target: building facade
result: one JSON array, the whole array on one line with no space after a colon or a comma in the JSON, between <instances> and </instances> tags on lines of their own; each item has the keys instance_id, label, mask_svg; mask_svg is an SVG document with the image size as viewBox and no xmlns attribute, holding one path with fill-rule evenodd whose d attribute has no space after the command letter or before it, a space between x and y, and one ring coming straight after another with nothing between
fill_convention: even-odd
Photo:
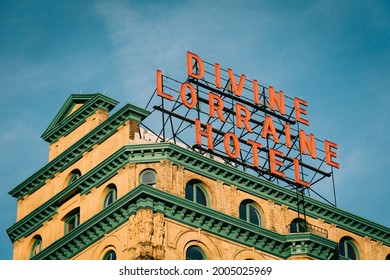
<instances>
[{"instance_id":1,"label":"building facade","mask_svg":"<svg viewBox=\"0 0 390 280\"><path fill-rule=\"evenodd\" d=\"M17 221L7 231L14 248L14 259L62 259L91 260L95 259L170 260L199 259L219 260L334 259L386 260L390 258L390 232L389 228L308 197L305 198L305 217L299 214L297 196L295 192L254 176L170 142L156 142L152 134L140 128L140 124L151 113L128 103L111 115L110 112L119 102L101 94L75 94L70 96L42 136L49 144L49 162L34 174L8 193L17 199Z\"/></svg>"}]
</instances>

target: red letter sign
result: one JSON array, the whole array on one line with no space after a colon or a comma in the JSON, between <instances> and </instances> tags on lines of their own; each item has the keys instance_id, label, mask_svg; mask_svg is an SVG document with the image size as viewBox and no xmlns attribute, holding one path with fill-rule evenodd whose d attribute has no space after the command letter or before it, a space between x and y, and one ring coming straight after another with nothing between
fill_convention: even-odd
<instances>
[{"instance_id":1,"label":"red letter sign","mask_svg":"<svg viewBox=\"0 0 390 280\"><path fill-rule=\"evenodd\" d=\"M200 79L203 78L204 74L204 66L203 62L199 56L193 53L189 52L187 52L187 72L188 76L192 77L196 79ZM196 62L197 68L198 68L197 73L194 73L193 70L192 62L193 58Z\"/></svg>"}]
</instances>

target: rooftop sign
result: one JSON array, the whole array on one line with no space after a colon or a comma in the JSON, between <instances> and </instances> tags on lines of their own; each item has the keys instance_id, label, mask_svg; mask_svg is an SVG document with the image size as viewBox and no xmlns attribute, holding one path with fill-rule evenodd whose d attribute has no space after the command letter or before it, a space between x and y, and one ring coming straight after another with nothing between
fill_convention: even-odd
<instances>
[{"instance_id":1,"label":"rooftop sign","mask_svg":"<svg viewBox=\"0 0 390 280\"><path fill-rule=\"evenodd\" d=\"M156 90L153 98L157 98L159 105L152 107L156 111L161 112L162 128L160 135L161 141L171 141L183 143L193 150L224 160L228 164L254 172L258 175L273 180L279 180L294 186L309 187L323 178L331 176L333 167L340 168L337 158L337 144L326 140L322 141L316 138L314 134L309 132L310 124L307 101L297 97L291 98L272 86L267 87L260 85L256 79L248 80L245 74L238 75L230 68L224 69L217 63L211 64L203 60L196 54L187 51L186 57L187 67L187 79L183 81L178 81L163 74L160 70L156 70Z\"/></svg>"}]
</instances>

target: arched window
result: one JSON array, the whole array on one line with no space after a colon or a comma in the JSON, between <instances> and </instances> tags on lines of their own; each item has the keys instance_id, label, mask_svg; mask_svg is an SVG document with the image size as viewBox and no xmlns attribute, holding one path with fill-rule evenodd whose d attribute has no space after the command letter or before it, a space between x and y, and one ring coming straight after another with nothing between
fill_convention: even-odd
<instances>
[{"instance_id":1,"label":"arched window","mask_svg":"<svg viewBox=\"0 0 390 280\"><path fill-rule=\"evenodd\" d=\"M81 177L81 172L77 169L76 169L72 171L68 177L69 178L68 181L68 185L69 185L74 182Z\"/></svg>"},{"instance_id":2,"label":"arched window","mask_svg":"<svg viewBox=\"0 0 390 280\"><path fill-rule=\"evenodd\" d=\"M202 182L198 180L192 180L187 183L185 191L185 198L194 202L202 205L207 206L208 204L206 193L203 186L202 187Z\"/></svg>"},{"instance_id":3,"label":"arched window","mask_svg":"<svg viewBox=\"0 0 390 280\"><path fill-rule=\"evenodd\" d=\"M385 259L386 260L390 260L390 254L388 254Z\"/></svg>"},{"instance_id":4,"label":"arched window","mask_svg":"<svg viewBox=\"0 0 390 280\"><path fill-rule=\"evenodd\" d=\"M36 235L33 239L33 241L30 254L30 258L34 257L36 255L41 252L42 246L42 239L40 235Z\"/></svg>"},{"instance_id":5,"label":"arched window","mask_svg":"<svg viewBox=\"0 0 390 280\"><path fill-rule=\"evenodd\" d=\"M197 246L190 246L186 251L186 260L205 260L207 259L205 254L201 248Z\"/></svg>"},{"instance_id":6,"label":"arched window","mask_svg":"<svg viewBox=\"0 0 390 280\"><path fill-rule=\"evenodd\" d=\"M103 260L116 260L116 254L114 250L110 250L106 252L103 257Z\"/></svg>"},{"instance_id":7,"label":"arched window","mask_svg":"<svg viewBox=\"0 0 390 280\"><path fill-rule=\"evenodd\" d=\"M306 221L300 218L297 218L293 220L290 225L290 233L298 233L309 232L309 230L307 228Z\"/></svg>"},{"instance_id":8,"label":"arched window","mask_svg":"<svg viewBox=\"0 0 390 280\"><path fill-rule=\"evenodd\" d=\"M261 216L258 209L257 208L252 200L245 200L240 204L239 209L239 218L248 222L256 225L261 226Z\"/></svg>"},{"instance_id":9,"label":"arched window","mask_svg":"<svg viewBox=\"0 0 390 280\"><path fill-rule=\"evenodd\" d=\"M150 186L155 188L157 184L157 175L155 171L151 169L147 169L143 171L142 171L140 175L140 183L143 184Z\"/></svg>"},{"instance_id":10,"label":"arched window","mask_svg":"<svg viewBox=\"0 0 390 280\"><path fill-rule=\"evenodd\" d=\"M79 226L80 222L80 211L78 207L67 214L64 219L64 230L65 234L69 233L70 232Z\"/></svg>"},{"instance_id":11,"label":"arched window","mask_svg":"<svg viewBox=\"0 0 390 280\"><path fill-rule=\"evenodd\" d=\"M344 237L340 240L339 245L339 253L340 259L357 260L358 258L358 252L356 247L351 238L345 237Z\"/></svg>"},{"instance_id":12,"label":"arched window","mask_svg":"<svg viewBox=\"0 0 390 280\"><path fill-rule=\"evenodd\" d=\"M112 204L112 203L116 201L117 197L117 193L116 186L114 184L110 184L107 188L108 188L108 190L105 196L103 204L103 208L105 208Z\"/></svg>"}]
</instances>

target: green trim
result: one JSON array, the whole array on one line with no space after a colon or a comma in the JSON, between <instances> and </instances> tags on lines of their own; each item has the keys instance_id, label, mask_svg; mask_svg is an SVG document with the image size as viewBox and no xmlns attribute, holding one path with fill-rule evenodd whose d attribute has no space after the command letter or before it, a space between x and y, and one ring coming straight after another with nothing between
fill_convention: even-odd
<instances>
[{"instance_id":1,"label":"green trim","mask_svg":"<svg viewBox=\"0 0 390 280\"><path fill-rule=\"evenodd\" d=\"M26 195L32 193L44 185L46 180L54 177L57 172L61 172L81 158L84 153L91 150L94 145L101 143L117 131L118 127L128 120L134 120L140 122L150 114L150 112L130 104L127 104L101 124L91 131L85 136L74 144L69 148L31 176L9 192L10 195L18 199L22 199Z\"/></svg>"},{"instance_id":2,"label":"green trim","mask_svg":"<svg viewBox=\"0 0 390 280\"><path fill-rule=\"evenodd\" d=\"M286 242L290 244L289 248L290 252L289 251L290 256L300 256L302 255L309 256L316 259L334 259L337 255L337 242L327 239L311 233L297 233L293 234L286 234Z\"/></svg>"},{"instance_id":3,"label":"green trim","mask_svg":"<svg viewBox=\"0 0 390 280\"><path fill-rule=\"evenodd\" d=\"M92 115L99 108L103 109L107 111L111 111L119 102L111 98L106 96L99 93L94 94L75 94L70 96L50 124L41 137L46 141L50 143L54 143L56 141L61 137L67 135L82 124L88 116ZM72 114L70 116L69 114L76 104L84 104L82 107Z\"/></svg>"},{"instance_id":4,"label":"green trim","mask_svg":"<svg viewBox=\"0 0 390 280\"><path fill-rule=\"evenodd\" d=\"M151 209L155 212L163 213L166 218L176 221L206 232L276 256L285 259L292 257L291 248L294 242L301 239L298 235L283 235L245 222L241 220L189 201L145 185L140 185L115 202L110 206L89 219L72 231L43 250L31 259L69 259L75 256L102 238L107 234L128 221L128 217L134 214L140 209ZM308 233L302 242L308 242L307 254L319 259L329 259L338 245L334 242Z\"/></svg>"},{"instance_id":5,"label":"green trim","mask_svg":"<svg viewBox=\"0 0 390 280\"><path fill-rule=\"evenodd\" d=\"M12 243L13 243L21 238L29 235L38 229L43 225L43 222L51 219L51 217L57 214L58 207L53 205L53 201L50 202L41 206L19 221L11 226L11 227L7 229L7 233Z\"/></svg>"},{"instance_id":6,"label":"green trim","mask_svg":"<svg viewBox=\"0 0 390 280\"><path fill-rule=\"evenodd\" d=\"M10 227L7 232L12 242L16 242L19 238L27 236L37 229L42 226L44 221L48 220L56 213L58 208L64 201L77 194L81 193L82 195L87 193L94 187L99 186L111 178L116 175L116 171L126 165L129 157L129 153L126 153L126 146L124 146L104 161L82 176L77 180L69 185L64 189L50 199L25 217Z\"/></svg>"},{"instance_id":7,"label":"green trim","mask_svg":"<svg viewBox=\"0 0 390 280\"><path fill-rule=\"evenodd\" d=\"M206 177L221 181L235 186L242 191L253 194L267 200L272 200L279 204L283 204L296 211L296 193L266 181L240 171L170 143L156 143L152 144L130 145L124 146L104 161L77 180L77 184L72 184L7 230L11 240L14 242L22 236L26 236L31 233L33 228L37 228L41 226L44 220L47 220L56 212L52 211L65 199L76 193L86 194L94 187L98 187L117 174L118 170L130 162L142 163L157 162L164 160L168 160ZM316 218L320 218L329 223L335 224L339 227L362 236L366 236L390 246L390 229L337 208L306 197L306 215Z\"/></svg>"}]
</instances>

